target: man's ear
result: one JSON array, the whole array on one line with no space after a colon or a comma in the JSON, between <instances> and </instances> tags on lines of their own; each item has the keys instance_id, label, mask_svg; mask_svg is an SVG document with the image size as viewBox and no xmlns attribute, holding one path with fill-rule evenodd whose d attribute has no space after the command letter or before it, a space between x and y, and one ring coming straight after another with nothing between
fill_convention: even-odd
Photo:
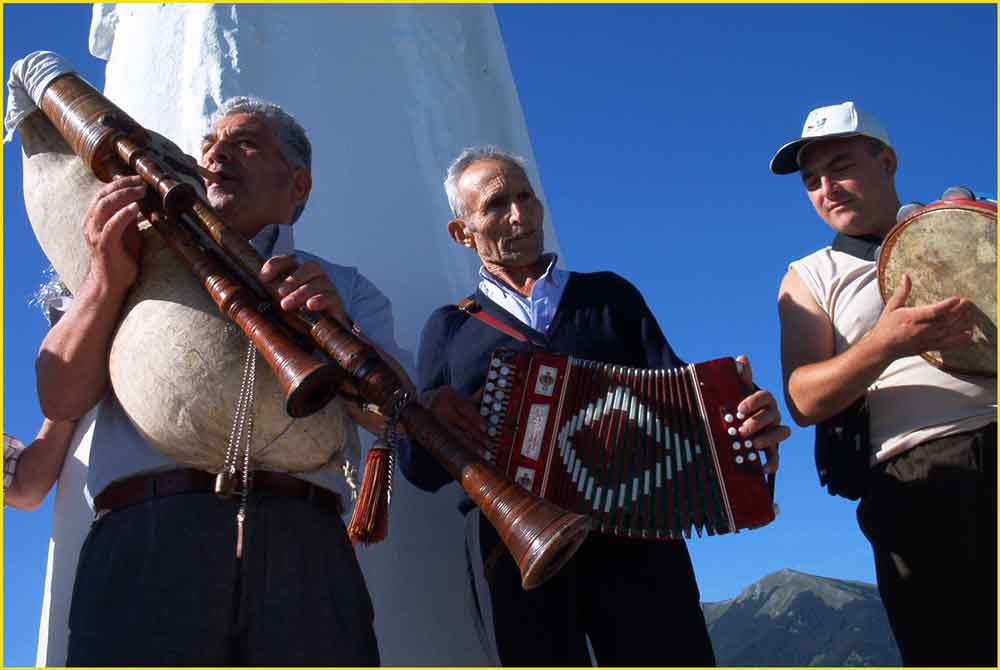
<instances>
[{"instance_id":1,"label":"man's ear","mask_svg":"<svg viewBox=\"0 0 1000 670\"><path fill-rule=\"evenodd\" d=\"M881 164L888 175L894 176L898 166L896 154L892 148L888 146L884 146L879 154L878 159Z\"/></svg>"},{"instance_id":2,"label":"man's ear","mask_svg":"<svg viewBox=\"0 0 1000 670\"><path fill-rule=\"evenodd\" d=\"M474 249L475 245L474 237L470 228L464 220L458 218L454 218L448 222L448 232L452 239L458 244L462 246Z\"/></svg>"},{"instance_id":3,"label":"man's ear","mask_svg":"<svg viewBox=\"0 0 1000 670\"><path fill-rule=\"evenodd\" d=\"M293 170L293 183L292 185L297 204L304 204L310 194L312 185L311 172L304 168L300 167Z\"/></svg>"}]
</instances>

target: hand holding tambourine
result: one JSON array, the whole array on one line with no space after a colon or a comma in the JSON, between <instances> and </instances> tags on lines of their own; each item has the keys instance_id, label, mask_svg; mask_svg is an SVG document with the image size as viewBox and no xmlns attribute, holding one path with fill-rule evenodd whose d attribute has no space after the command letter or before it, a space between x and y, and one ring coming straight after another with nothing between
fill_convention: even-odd
<instances>
[{"instance_id":1,"label":"hand holding tambourine","mask_svg":"<svg viewBox=\"0 0 1000 670\"><path fill-rule=\"evenodd\" d=\"M969 300L967 316L971 330L971 342L957 347L926 351L920 354L932 365L953 373L996 376L997 320L997 209L995 200L979 199L967 187L950 187L944 193L941 200L930 204L910 203L900 208L896 225L884 239L878 259L878 279L883 302L888 304L906 274L911 284L905 305L909 307L932 305L956 296Z\"/></svg>"}]
</instances>

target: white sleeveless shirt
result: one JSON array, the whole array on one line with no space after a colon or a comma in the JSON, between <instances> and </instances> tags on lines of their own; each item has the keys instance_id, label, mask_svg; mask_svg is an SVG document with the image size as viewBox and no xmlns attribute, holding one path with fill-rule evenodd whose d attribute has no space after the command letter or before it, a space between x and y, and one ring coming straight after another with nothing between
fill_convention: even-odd
<instances>
[{"instance_id":1,"label":"white sleeveless shirt","mask_svg":"<svg viewBox=\"0 0 1000 670\"><path fill-rule=\"evenodd\" d=\"M900 358L890 364L869 388L868 399L871 418L871 440L875 461L880 462L926 441L979 428L996 421L996 380L989 378L949 373L932 366L919 356ZM827 247L790 264L809 289L820 308L830 317L835 332L835 353L839 354L862 338L876 323L883 309L878 287L876 263Z\"/></svg>"}]
</instances>

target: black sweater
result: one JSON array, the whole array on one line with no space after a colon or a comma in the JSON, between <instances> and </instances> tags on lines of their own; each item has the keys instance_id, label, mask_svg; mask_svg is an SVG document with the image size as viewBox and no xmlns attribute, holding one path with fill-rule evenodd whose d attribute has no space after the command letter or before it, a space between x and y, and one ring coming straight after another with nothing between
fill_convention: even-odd
<instances>
[{"instance_id":1,"label":"black sweater","mask_svg":"<svg viewBox=\"0 0 1000 670\"><path fill-rule=\"evenodd\" d=\"M611 272L574 273L570 276L555 315L546 333L540 333L523 324L478 290L472 297L487 313L527 336L532 343L523 343L468 315L453 305L441 307L431 314L422 332L418 356L418 391L423 391L447 385L469 397L483 386L492 352L500 346L521 351L539 347L551 352L609 363L642 368L666 368L684 364L674 353L638 290L625 279ZM452 479L423 449L403 441L399 448L400 464L404 476L421 489L434 492Z\"/></svg>"}]
</instances>

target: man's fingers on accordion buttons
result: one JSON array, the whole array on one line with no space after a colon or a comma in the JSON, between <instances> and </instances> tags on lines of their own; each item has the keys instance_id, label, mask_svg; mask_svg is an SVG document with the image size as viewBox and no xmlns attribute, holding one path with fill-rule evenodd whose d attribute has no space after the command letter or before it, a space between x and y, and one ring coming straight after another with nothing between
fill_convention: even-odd
<instances>
[{"instance_id":1,"label":"man's fingers on accordion buttons","mask_svg":"<svg viewBox=\"0 0 1000 670\"><path fill-rule=\"evenodd\" d=\"M456 425L460 426L462 430L471 435L476 435L486 430L481 416L477 411L474 415L468 408L463 407L454 411L454 418Z\"/></svg>"},{"instance_id":2,"label":"man's fingers on accordion buttons","mask_svg":"<svg viewBox=\"0 0 1000 670\"><path fill-rule=\"evenodd\" d=\"M469 397L468 401L462 402L459 406L464 416L471 425L473 430L484 433L487 429L487 423L486 419L481 413L479 409L481 405L484 388L481 388Z\"/></svg>"},{"instance_id":3,"label":"man's fingers on accordion buttons","mask_svg":"<svg viewBox=\"0 0 1000 670\"><path fill-rule=\"evenodd\" d=\"M774 403L773 397L767 390L757 390L749 395L740 402L737 407L738 413L744 417L750 417L770 405Z\"/></svg>"},{"instance_id":4,"label":"man's fingers on accordion buttons","mask_svg":"<svg viewBox=\"0 0 1000 670\"><path fill-rule=\"evenodd\" d=\"M746 420L740 425L739 432L742 437L751 437L767 429L776 425L780 420L780 414L776 408L771 406L767 406Z\"/></svg>"}]
</instances>

